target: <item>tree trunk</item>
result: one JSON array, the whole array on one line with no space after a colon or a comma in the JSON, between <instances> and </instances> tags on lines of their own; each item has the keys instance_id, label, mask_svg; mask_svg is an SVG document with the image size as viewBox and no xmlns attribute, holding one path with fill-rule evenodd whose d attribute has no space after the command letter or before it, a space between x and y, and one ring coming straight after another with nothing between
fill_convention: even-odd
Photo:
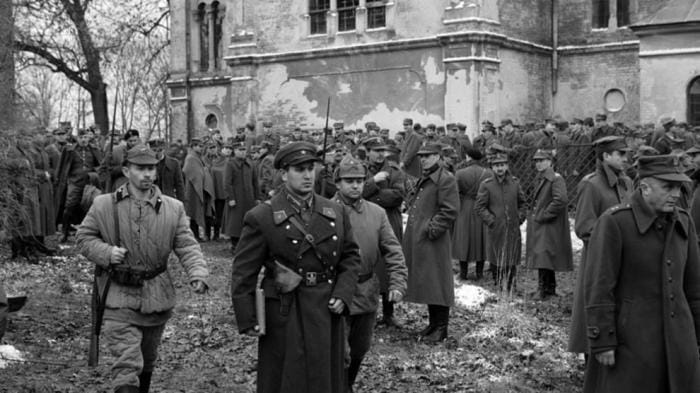
<instances>
[{"instance_id":1,"label":"tree trunk","mask_svg":"<svg viewBox=\"0 0 700 393\"><path fill-rule=\"evenodd\" d=\"M100 82L97 88L91 91L90 92L93 114L95 123L100 129L100 133L106 136L109 132L109 120L106 85L102 82Z\"/></svg>"}]
</instances>

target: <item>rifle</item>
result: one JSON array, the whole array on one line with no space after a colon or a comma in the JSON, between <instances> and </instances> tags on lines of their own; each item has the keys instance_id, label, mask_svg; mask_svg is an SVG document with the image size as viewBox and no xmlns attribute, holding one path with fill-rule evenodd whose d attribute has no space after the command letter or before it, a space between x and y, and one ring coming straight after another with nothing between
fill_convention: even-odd
<instances>
[{"instance_id":1,"label":"rifle","mask_svg":"<svg viewBox=\"0 0 700 393\"><path fill-rule=\"evenodd\" d=\"M107 298L111 283L109 272L99 266L95 267L91 307L92 321L90 341L90 345L88 355L88 366L93 367L97 366L99 361L99 339ZM120 234L116 195L112 194L113 215L115 234L115 246L120 247Z\"/></svg>"},{"instance_id":2,"label":"rifle","mask_svg":"<svg viewBox=\"0 0 700 393\"><path fill-rule=\"evenodd\" d=\"M326 176L328 176L328 170L326 160L327 141L328 137L329 129L329 119L331 96L328 97L326 115L324 131L323 154L322 160L323 169L322 173ZM321 195L325 197L326 182L325 179L321 179Z\"/></svg>"}]
</instances>

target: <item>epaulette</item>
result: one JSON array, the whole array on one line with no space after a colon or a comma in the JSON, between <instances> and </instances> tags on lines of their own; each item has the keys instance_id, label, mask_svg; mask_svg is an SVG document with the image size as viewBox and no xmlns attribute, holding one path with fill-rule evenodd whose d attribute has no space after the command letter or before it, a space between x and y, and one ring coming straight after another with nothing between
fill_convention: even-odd
<instances>
[{"instance_id":1,"label":"epaulette","mask_svg":"<svg viewBox=\"0 0 700 393\"><path fill-rule=\"evenodd\" d=\"M273 220L276 226L277 225L278 225L286 220L288 216L284 210L280 210L278 211L274 211L273 214Z\"/></svg>"},{"instance_id":2,"label":"epaulette","mask_svg":"<svg viewBox=\"0 0 700 393\"><path fill-rule=\"evenodd\" d=\"M323 207L322 210L322 214L328 218L332 219L336 219L336 213L334 209L330 207Z\"/></svg>"},{"instance_id":3,"label":"epaulette","mask_svg":"<svg viewBox=\"0 0 700 393\"><path fill-rule=\"evenodd\" d=\"M559 173L555 172L554 175L555 179L557 177L562 177Z\"/></svg>"},{"instance_id":4,"label":"epaulette","mask_svg":"<svg viewBox=\"0 0 700 393\"><path fill-rule=\"evenodd\" d=\"M586 175L582 178L582 181L586 181L591 179L595 174L597 173L593 172L591 173L590 173Z\"/></svg>"},{"instance_id":5,"label":"epaulette","mask_svg":"<svg viewBox=\"0 0 700 393\"><path fill-rule=\"evenodd\" d=\"M631 209L631 205L628 203L624 203L622 204L618 204L611 207L606 210L606 213L610 214L614 214L618 212Z\"/></svg>"},{"instance_id":6,"label":"epaulette","mask_svg":"<svg viewBox=\"0 0 700 393\"><path fill-rule=\"evenodd\" d=\"M491 177L488 177L481 182L484 183L490 182L495 178Z\"/></svg>"}]
</instances>

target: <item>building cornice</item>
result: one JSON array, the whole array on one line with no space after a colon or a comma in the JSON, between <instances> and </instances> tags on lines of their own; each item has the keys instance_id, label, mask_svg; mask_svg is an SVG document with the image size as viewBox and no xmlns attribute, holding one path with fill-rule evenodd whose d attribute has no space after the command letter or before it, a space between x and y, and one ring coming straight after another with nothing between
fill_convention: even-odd
<instances>
[{"instance_id":1,"label":"building cornice","mask_svg":"<svg viewBox=\"0 0 700 393\"><path fill-rule=\"evenodd\" d=\"M660 34L685 33L686 32L696 32L700 31L700 21L693 21L691 22L682 22L658 24L638 25L634 25L630 26L634 33L641 37L642 36Z\"/></svg>"},{"instance_id":2,"label":"building cornice","mask_svg":"<svg viewBox=\"0 0 700 393\"><path fill-rule=\"evenodd\" d=\"M370 43L363 43L333 47L315 48L295 51L247 54L223 57L229 66L275 63L324 57L329 57L353 55L429 48L461 43L491 43L502 47L530 52L534 51L544 54L551 54L552 47L514 38L498 33L483 31L461 31L463 32L448 33L427 37L382 41Z\"/></svg>"},{"instance_id":3,"label":"building cornice","mask_svg":"<svg viewBox=\"0 0 700 393\"><path fill-rule=\"evenodd\" d=\"M640 42L639 40L630 40L628 41L622 41L596 44L572 45L558 46L557 51L562 55L585 54L593 53L612 52L623 50L630 51L639 50Z\"/></svg>"}]
</instances>

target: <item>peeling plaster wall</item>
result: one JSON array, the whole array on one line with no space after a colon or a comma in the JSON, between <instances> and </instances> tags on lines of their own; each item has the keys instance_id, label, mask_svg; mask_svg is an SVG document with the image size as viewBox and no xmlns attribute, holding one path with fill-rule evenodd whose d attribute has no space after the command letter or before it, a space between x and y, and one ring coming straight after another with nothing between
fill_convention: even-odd
<instances>
[{"instance_id":1,"label":"peeling plaster wall","mask_svg":"<svg viewBox=\"0 0 700 393\"><path fill-rule=\"evenodd\" d=\"M569 55L560 57L558 90L554 98L553 115L558 115L566 119L592 117L597 113L603 112L607 113L609 122L619 121L628 124L638 123L640 112L639 88L640 82L638 50L616 51ZM605 92L614 88L620 89L624 93L626 100L625 105L620 112L606 112L604 102Z\"/></svg>"},{"instance_id":2,"label":"peeling plaster wall","mask_svg":"<svg viewBox=\"0 0 700 393\"><path fill-rule=\"evenodd\" d=\"M693 79L700 76L700 54L695 53L691 54L683 54L656 56L645 56L640 59L641 79L641 122L652 122L657 123L661 117L670 116L679 121L687 121L688 109L688 101L687 90ZM670 50L696 47L700 41L700 32L689 33L663 34L642 37L640 50L642 53L663 50Z\"/></svg>"},{"instance_id":3,"label":"peeling plaster wall","mask_svg":"<svg viewBox=\"0 0 700 393\"><path fill-rule=\"evenodd\" d=\"M442 124L444 115L444 74L442 69L441 52L438 48L418 51L400 51L388 53L360 55L308 60L261 66L256 76L260 83L259 90L258 113L265 119L272 119L278 124L295 123L311 128L323 128L325 121L327 98L331 96L331 113L329 122L344 121L346 128L362 128L367 121L374 121L394 132L401 129L401 118L411 117L417 122Z\"/></svg>"},{"instance_id":4,"label":"peeling plaster wall","mask_svg":"<svg viewBox=\"0 0 700 393\"><path fill-rule=\"evenodd\" d=\"M193 88L191 92L192 100L192 107L194 132L192 136L198 136L200 137L208 135L208 129L205 122L206 117L210 114L216 115L218 122L218 127L222 135L225 138L234 134L236 125L230 110L231 104L230 87L219 85L200 88ZM241 124L246 124L244 119Z\"/></svg>"},{"instance_id":5,"label":"peeling plaster wall","mask_svg":"<svg viewBox=\"0 0 700 393\"><path fill-rule=\"evenodd\" d=\"M178 140L187 141L187 108L185 100L179 100L177 101L171 101L171 139L173 142Z\"/></svg>"},{"instance_id":6,"label":"peeling plaster wall","mask_svg":"<svg viewBox=\"0 0 700 393\"><path fill-rule=\"evenodd\" d=\"M551 59L545 55L529 54L508 50L501 50L499 54L501 59L499 87L500 91L500 98L493 117L487 118L495 124L501 120L508 118L517 123L523 124L526 122L540 120L550 115L551 101Z\"/></svg>"}]
</instances>

